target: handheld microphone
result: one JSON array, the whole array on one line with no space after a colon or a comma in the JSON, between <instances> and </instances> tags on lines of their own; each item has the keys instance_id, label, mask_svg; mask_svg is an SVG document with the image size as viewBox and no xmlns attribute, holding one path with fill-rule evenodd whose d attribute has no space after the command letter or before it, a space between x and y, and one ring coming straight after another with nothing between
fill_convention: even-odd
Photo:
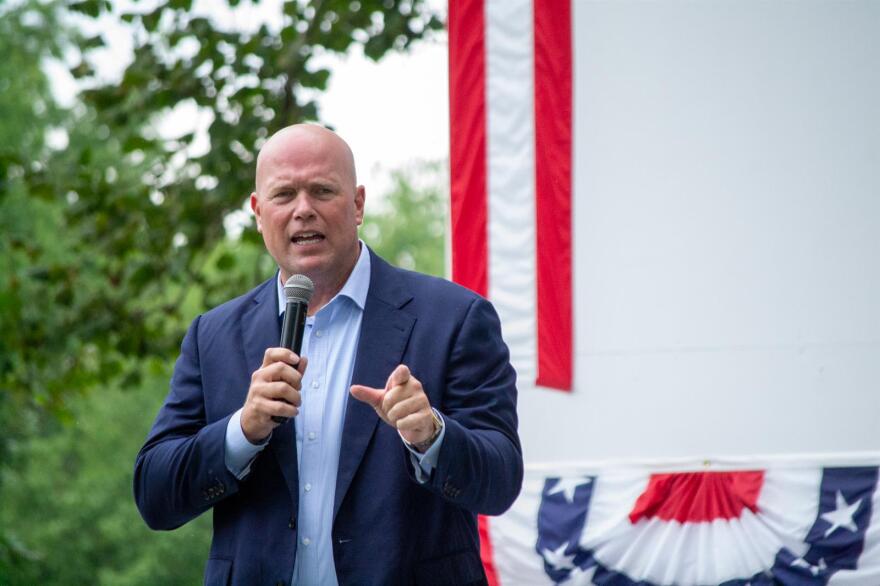
<instances>
[{"instance_id":1,"label":"handheld microphone","mask_svg":"<svg viewBox=\"0 0 880 586\"><path fill-rule=\"evenodd\" d=\"M281 338L279 346L289 349L299 355L301 350L309 302L314 290L314 283L306 275L296 274L287 279L284 288L284 292L286 300L286 307L282 325ZM272 416L272 420L278 423L283 423L288 419L280 416Z\"/></svg>"}]
</instances>

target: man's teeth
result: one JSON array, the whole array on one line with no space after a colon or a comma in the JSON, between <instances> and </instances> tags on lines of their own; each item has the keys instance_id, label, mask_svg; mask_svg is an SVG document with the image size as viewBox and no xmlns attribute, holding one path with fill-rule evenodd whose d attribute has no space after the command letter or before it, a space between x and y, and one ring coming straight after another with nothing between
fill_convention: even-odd
<instances>
[{"instance_id":1,"label":"man's teeth","mask_svg":"<svg viewBox=\"0 0 880 586\"><path fill-rule=\"evenodd\" d=\"M309 244L317 242L323 239L322 235L315 233L311 233L309 234L305 234L293 237L294 242L298 244Z\"/></svg>"}]
</instances>

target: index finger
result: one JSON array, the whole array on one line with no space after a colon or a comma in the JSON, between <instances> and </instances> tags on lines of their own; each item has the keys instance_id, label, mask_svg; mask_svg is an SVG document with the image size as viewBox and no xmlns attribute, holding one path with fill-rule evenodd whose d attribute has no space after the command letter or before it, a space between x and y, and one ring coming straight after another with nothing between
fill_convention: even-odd
<instances>
[{"instance_id":1,"label":"index finger","mask_svg":"<svg viewBox=\"0 0 880 586\"><path fill-rule=\"evenodd\" d=\"M300 360L297 354L288 349L280 347L273 348L268 348L264 354L262 368L276 362L284 362L292 366L296 367Z\"/></svg>"}]
</instances>

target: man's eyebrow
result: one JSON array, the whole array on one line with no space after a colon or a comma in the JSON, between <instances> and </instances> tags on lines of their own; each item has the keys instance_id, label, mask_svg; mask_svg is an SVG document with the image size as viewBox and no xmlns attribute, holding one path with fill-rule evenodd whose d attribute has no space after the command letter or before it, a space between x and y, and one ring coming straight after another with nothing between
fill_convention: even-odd
<instances>
[{"instance_id":1,"label":"man's eyebrow","mask_svg":"<svg viewBox=\"0 0 880 586\"><path fill-rule=\"evenodd\" d=\"M340 181L329 178L320 178L311 180L306 185L310 188L326 188L335 190L339 189L341 184Z\"/></svg>"},{"instance_id":2,"label":"man's eyebrow","mask_svg":"<svg viewBox=\"0 0 880 586\"><path fill-rule=\"evenodd\" d=\"M270 184L270 189L274 191L275 190L286 189L296 189L302 183L294 179L288 178L282 178L278 179Z\"/></svg>"}]
</instances>

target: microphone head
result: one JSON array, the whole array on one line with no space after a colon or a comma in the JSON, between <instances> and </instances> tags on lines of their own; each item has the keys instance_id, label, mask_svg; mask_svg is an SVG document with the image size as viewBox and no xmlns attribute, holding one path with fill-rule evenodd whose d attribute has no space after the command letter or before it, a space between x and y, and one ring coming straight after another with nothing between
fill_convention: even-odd
<instances>
[{"instance_id":1,"label":"microphone head","mask_svg":"<svg viewBox=\"0 0 880 586\"><path fill-rule=\"evenodd\" d=\"M309 302L314 290L314 284L310 278L301 274L295 274L288 278L284 286L285 298L288 303L295 302L300 302L307 305Z\"/></svg>"}]
</instances>

